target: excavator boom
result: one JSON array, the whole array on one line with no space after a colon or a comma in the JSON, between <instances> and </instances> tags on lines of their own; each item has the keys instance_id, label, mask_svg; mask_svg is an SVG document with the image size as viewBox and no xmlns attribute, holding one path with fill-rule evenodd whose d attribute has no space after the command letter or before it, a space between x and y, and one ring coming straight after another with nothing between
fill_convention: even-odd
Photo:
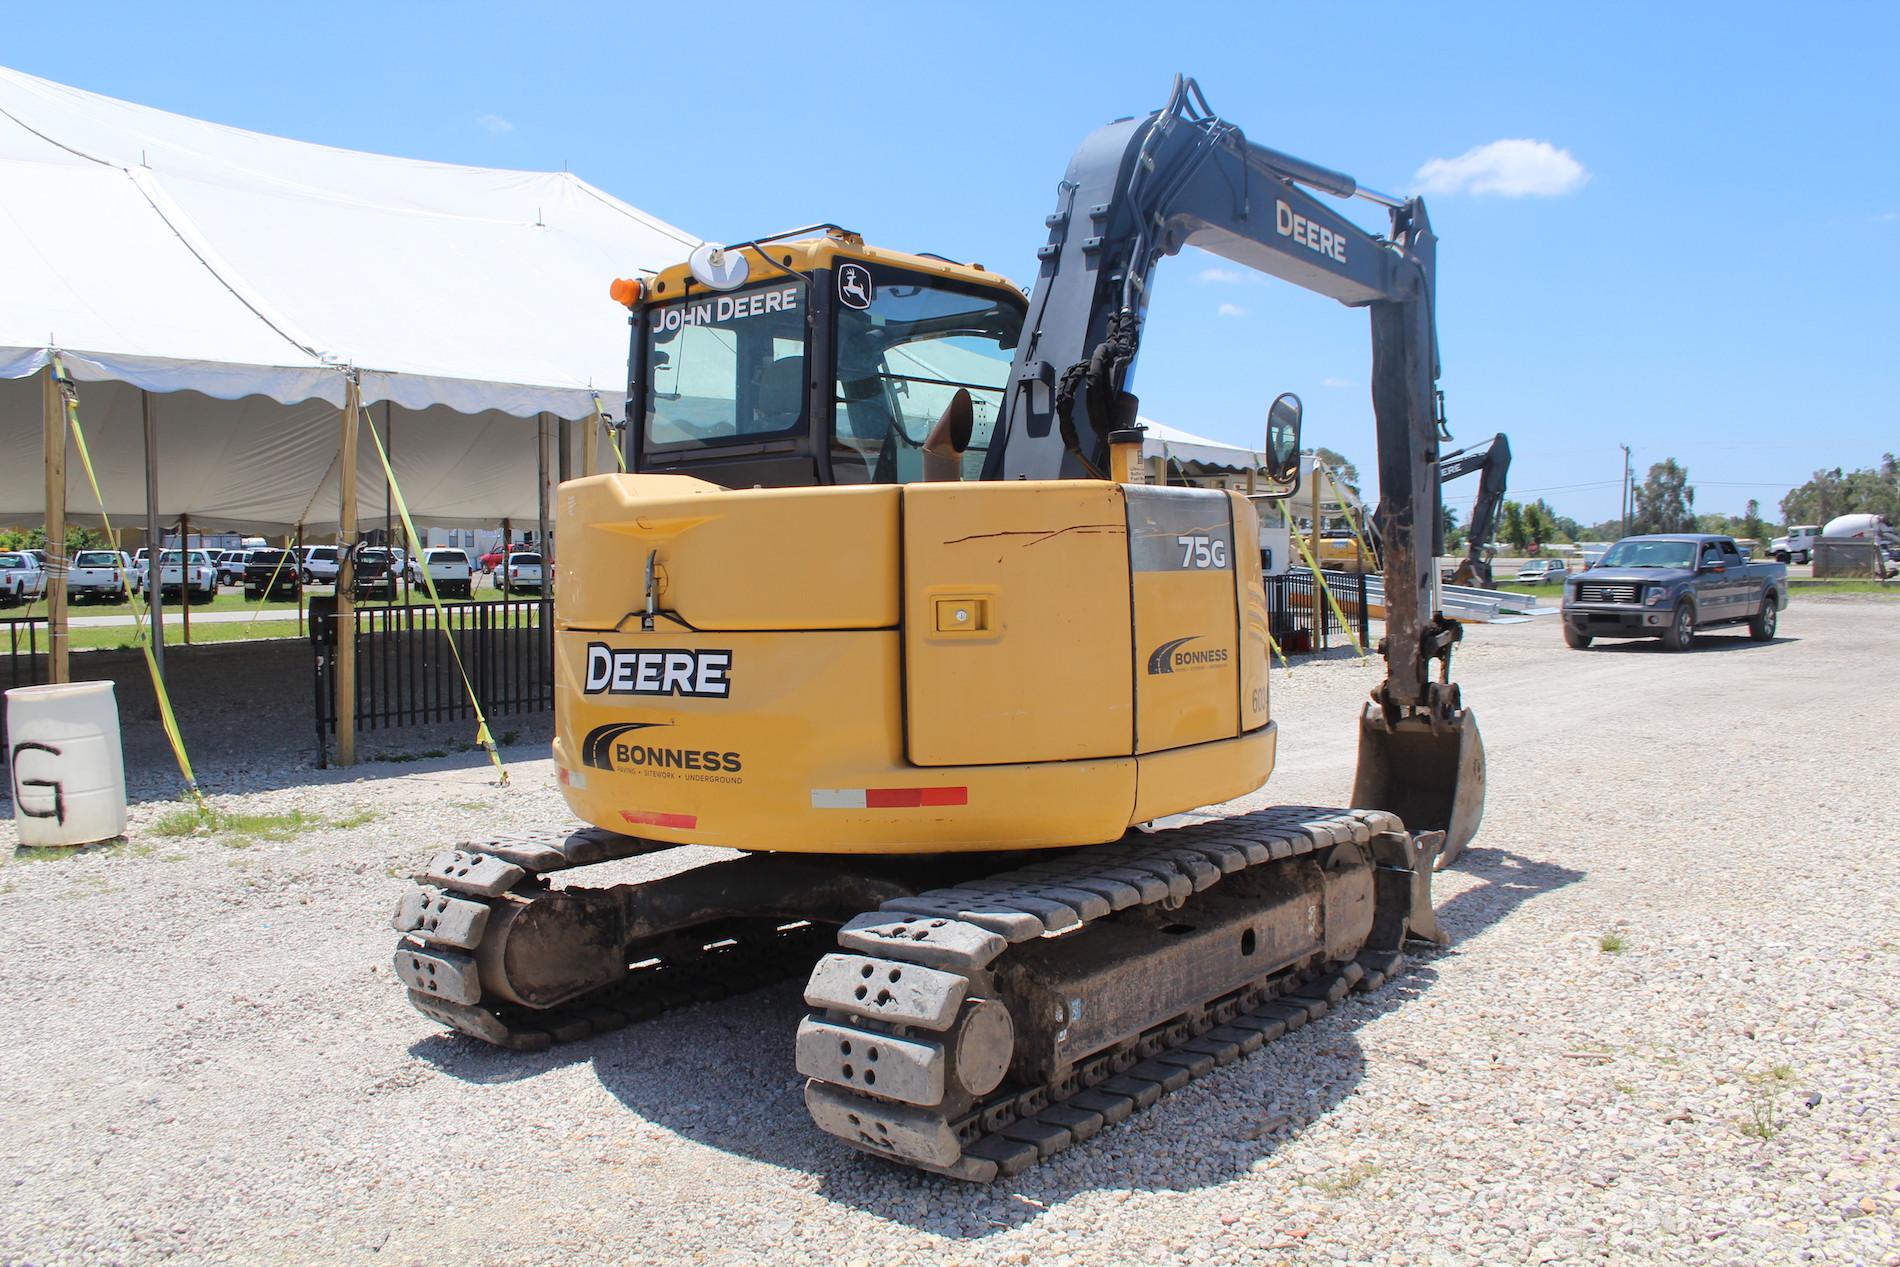
<instances>
[{"instance_id":1,"label":"excavator boom","mask_svg":"<svg viewBox=\"0 0 1900 1267\"><path fill-rule=\"evenodd\" d=\"M1438 611L1436 562L1442 543L1439 479L1438 349L1433 315L1436 243L1422 199L1391 197L1361 188L1352 177L1252 143L1238 127L1212 114L1194 81L1177 77L1167 106L1150 116L1109 124L1083 141L1069 164L1039 257L1040 267L985 477L1012 479L1098 474L1106 468L1109 435L1134 421L1133 398L1127 391L1154 274L1161 259L1191 245L1370 312L1372 332L1372 388L1382 500L1376 530L1383 547L1386 675L1362 721L1361 759L1353 804L1393 811L1416 829L1445 831L1447 859L1475 834L1483 803L1482 741L1449 676L1450 654L1461 628ZM1377 202L1389 212L1388 234L1375 237L1311 195L1307 189Z\"/></svg>"}]
</instances>

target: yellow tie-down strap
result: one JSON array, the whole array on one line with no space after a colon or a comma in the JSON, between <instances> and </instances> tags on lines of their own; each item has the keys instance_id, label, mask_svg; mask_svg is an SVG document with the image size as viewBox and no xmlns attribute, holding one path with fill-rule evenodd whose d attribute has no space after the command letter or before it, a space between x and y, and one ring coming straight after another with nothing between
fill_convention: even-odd
<instances>
[{"instance_id":1,"label":"yellow tie-down strap","mask_svg":"<svg viewBox=\"0 0 1900 1267\"><path fill-rule=\"evenodd\" d=\"M1329 607L1347 634L1359 658L1364 662L1366 653L1351 623L1347 621L1330 588L1324 578L1323 573L1301 536L1294 534L1292 538L1299 549Z\"/></svg>"},{"instance_id":2,"label":"yellow tie-down strap","mask_svg":"<svg viewBox=\"0 0 1900 1267\"><path fill-rule=\"evenodd\" d=\"M497 773L500 785L508 785L509 775L501 761L471 680L464 666L441 600L425 563L418 571L459 675L478 722L476 742L486 753ZM362 421L372 438L396 508L403 524L412 556L420 547L420 540L383 443L367 408L359 405ZM339 630L339 637L353 636L353 632Z\"/></svg>"},{"instance_id":3,"label":"yellow tie-down strap","mask_svg":"<svg viewBox=\"0 0 1900 1267\"><path fill-rule=\"evenodd\" d=\"M189 794L203 811L207 803L197 785L164 679L158 667L144 598L132 589L126 570L119 568L120 581L134 609L136 642L142 650L153 685L161 726L174 754ZM80 421L76 386L66 371L58 352L52 355L52 371L63 398L67 425L97 505L115 559L122 556L119 536L108 515ZM151 571L162 584L161 551L159 543L148 543ZM181 568L185 542L181 542Z\"/></svg>"}]
</instances>

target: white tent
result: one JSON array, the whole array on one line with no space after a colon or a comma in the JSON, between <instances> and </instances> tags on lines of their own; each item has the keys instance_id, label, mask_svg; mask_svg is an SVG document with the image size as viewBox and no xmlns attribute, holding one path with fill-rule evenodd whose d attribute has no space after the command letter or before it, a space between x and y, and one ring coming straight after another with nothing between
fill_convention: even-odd
<instances>
[{"instance_id":1,"label":"white tent","mask_svg":"<svg viewBox=\"0 0 1900 1267\"><path fill-rule=\"evenodd\" d=\"M445 524L534 517L537 427L520 419L589 419L598 400L610 414L622 409L628 336L625 312L606 296L610 279L680 261L698 241L571 175L467 167L340 150L204 122L92 94L0 68L0 446L17 458L40 448L40 373L55 347L81 387L82 412L112 514L131 520L144 512L141 390L157 414L161 509L207 524L258 527L335 519L338 414L352 369L379 428L391 430L398 477L418 518ZM0 519L37 522L46 495L39 463L15 461L0 469ZM373 447L365 440L358 475L362 506L381 508L385 494ZM96 506L75 461L69 467L69 513L83 516Z\"/></svg>"},{"instance_id":2,"label":"white tent","mask_svg":"<svg viewBox=\"0 0 1900 1267\"><path fill-rule=\"evenodd\" d=\"M1195 473L1240 473L1265 467L1265 454L1183 431L1143 416L1138 420L1143 428L1143 459L1162 459Z\"/></svg>"}]
</instances>

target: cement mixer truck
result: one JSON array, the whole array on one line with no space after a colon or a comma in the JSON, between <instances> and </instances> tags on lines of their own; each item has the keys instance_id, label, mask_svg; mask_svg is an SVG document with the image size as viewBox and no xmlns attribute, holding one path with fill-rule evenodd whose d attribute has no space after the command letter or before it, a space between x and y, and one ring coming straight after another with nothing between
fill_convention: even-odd
<instances>
[{"instance_id":1,"label":"cement mixer truck","mask_svg":"<svg viewBox=\"0 0 1900 1267\"><path fill-rule=\"evenodd\" d=\"M1894 575L1896 563L1900 563L1900 530L1895 529L1887 516L1873 513L1858 513L1838 516L1827 522L1821 533L1821 540L1828 541L1869 540L1877 544L1874 564L1876 573L1882 577Z\"/></svg>"}]
</instances>

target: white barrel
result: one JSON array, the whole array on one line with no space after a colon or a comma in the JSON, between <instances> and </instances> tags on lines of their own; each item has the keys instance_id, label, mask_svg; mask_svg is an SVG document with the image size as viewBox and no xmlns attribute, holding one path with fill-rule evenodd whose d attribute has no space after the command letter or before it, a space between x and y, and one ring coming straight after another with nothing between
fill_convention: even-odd
<instances>
[{"instance_id":1,"label":"white barrel","mask_svg":"<svg viewBox=\"0 0 1900 1267\"><path fill-rule=\"evenodd\" d=\"M7 689L9 771L19 844L29 846L75 846L122 836L126 823L126 792L119 720L112 681L82 682Z\"/></svg>"}]
</instances>

